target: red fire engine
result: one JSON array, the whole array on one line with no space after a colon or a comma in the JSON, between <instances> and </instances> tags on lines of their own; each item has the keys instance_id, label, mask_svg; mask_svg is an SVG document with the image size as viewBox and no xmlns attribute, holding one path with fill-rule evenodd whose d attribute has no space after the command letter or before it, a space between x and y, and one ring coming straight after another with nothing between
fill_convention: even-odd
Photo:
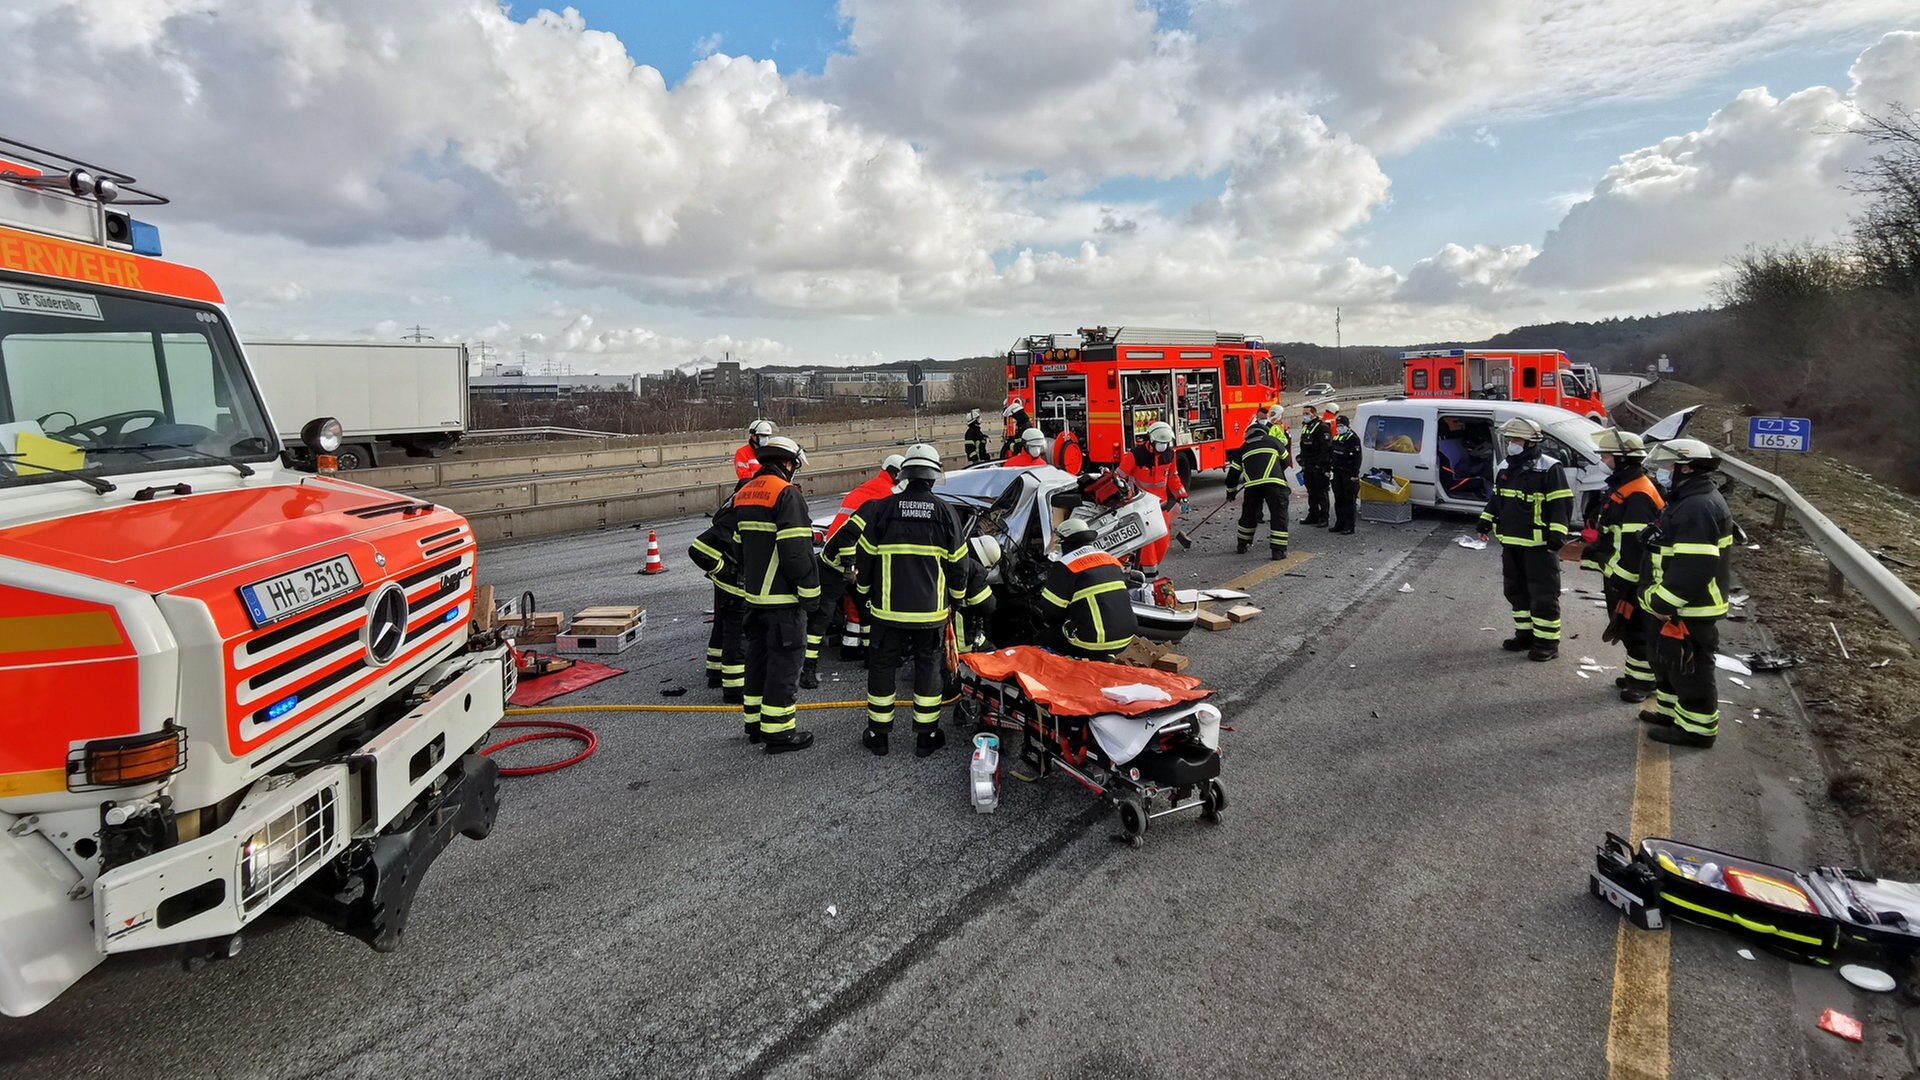
<instances>
[{"instance_id":1,"label":"red fire engine","mask_svg":"<svg viewBox=\"0 0 1920 1080\"><path fill-rule=\"evenodd\" d=\"M1095 327L1068 334L1031 335L1017 340L1008 355L1008 401L1019 401L1050 438L1063 422L1075 432L1091 464L1113 465L1154 422L1168 422L1175 431L1182 477L1196 470L1225 468L1228 452L1239 447L1247 423L1260 406L1277 401L1284 386L1285 363L1255 338L1206 330Z\"/></svg>"},{"instance_id":2,"label":"red fire engine","mask_svg":"<svg viewBox=\"0 0 1920 1080\"><path fill-rule=\"evenodd\" d=\"M1553 350L1504 350L1494 351L1453 349L1402 352L1405 392L1409 398L1467 398L1517 401L1557 406L1603 422L1608 412L1600 394L1598 372L1592 365L1572 363L1564 352Z\"/></svg>"},{"instance_id":3,"label":"red fire engine","mask_svg":"<svg viewBox=\"0 0 1920 1080\"><path fill-rule=\"evenodd\" d=\"M341 437L337 420L316 417L302 436L318 459L298 467L277 436L211 277L160 256L159 232L123 209L165 203L124 175L0 138L0 1015L31 1014L112 954L175 945L214 958L235 955L242 934L270 909L307 913L384 951L397 947L419 881L455 834L484 837L495 819L498 766L474 751L502 714L515 677L505 645L470 632L477 542L466 520L445 508L326 476Z\"/></svg>"}]
</instances>

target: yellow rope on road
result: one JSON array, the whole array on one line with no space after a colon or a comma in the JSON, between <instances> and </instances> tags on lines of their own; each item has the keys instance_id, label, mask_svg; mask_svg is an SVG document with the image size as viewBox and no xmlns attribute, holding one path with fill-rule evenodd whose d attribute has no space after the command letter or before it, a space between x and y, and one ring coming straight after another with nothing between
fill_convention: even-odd
<instances>
[{"instance_id":1,"label":"yellow rope on road","mask_svg":"<svg viewBox=\"0 0 1920 1080\"><path fill-rule=\"evenodd\" d=\"M702 713L715 712L740 713L743 709L738 705L670 705L648 704L607 704L603 705L574 705L507 708L504 713L509 716L522 716L591 713ZM867 707L866 699L848 701L799 703L794 707L799 710L863 709ZM957 696L943 700L943 706L958 700Z\"/></svg>"}]
</instances>

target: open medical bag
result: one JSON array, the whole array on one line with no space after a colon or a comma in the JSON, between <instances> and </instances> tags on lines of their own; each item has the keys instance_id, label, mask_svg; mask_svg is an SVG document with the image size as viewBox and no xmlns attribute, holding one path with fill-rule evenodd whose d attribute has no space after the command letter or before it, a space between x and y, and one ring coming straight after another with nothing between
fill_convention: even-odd
<instances>
[{"instance_id":1,"label":"open medical bag","mask_svg":"<svg viewBox=\"0 0 1920 1080\"><path fill-rule=\"evenodd\" d=\"M1734 933L1761 947L1799 961L1825 966L1840 960L1883 961L1920 955L1920 886L1884 880L1854 869L1825 866L1802 872L1724 852L1663 838L1647 838L1636 848L1620 836L1608 832L1590 876L1590 891L1620 909L1639 928L1658 929L1675 919Z\"/></svg>"}]
</instances>

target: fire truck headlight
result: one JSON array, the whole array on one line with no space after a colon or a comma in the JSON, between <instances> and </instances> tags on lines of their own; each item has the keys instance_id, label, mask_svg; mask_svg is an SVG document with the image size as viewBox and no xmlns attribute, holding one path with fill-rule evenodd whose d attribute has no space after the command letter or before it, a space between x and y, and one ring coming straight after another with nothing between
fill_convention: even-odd
<instances>
[{"instance_id":1,"label":"fire truck headlight","mask_svg":"<svg viewBox=\"0 0 1920 1080\"><path fill-rule=\"evenodd\" d=\"M94 193L96 198L103 203L110 203L117 199L119 192L118 185L112 180L103 178L96 181Z\"/></svg>"},{"instance_id":2,"label":"fire truck headlight","mask_svg":"<svg viewBox=\"0 0 1920 1080\"><path fill-rule=\"evenodd\" d=\"M312 419L302 430L301 439L309 450L317 454L333 454L339 450L343 437L343 428L338 420L330 417Z\"/></svg>"},{"instance_id":3,"label":"fire truck headlight","mask_svg":"<svg viewBox=\"0 0 1920 1080\"><path fill-rule=\"evenodd\" d=\"M84 169L75 169L68 174L68 185L73 194L80 197L89 197L95 194L97 187L97 180L91 173Z\"/></svg>"}]
</instances>

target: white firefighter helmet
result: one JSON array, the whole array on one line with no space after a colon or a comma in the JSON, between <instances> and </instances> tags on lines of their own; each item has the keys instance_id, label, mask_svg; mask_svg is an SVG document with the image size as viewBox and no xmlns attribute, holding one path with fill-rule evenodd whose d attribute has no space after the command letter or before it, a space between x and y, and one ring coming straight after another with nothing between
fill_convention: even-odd
<instances>
[{"instance_id":1,"label":"white firefighter helmet","mask_svg":"<svg viewBox=\"0 0 1920 1080\"><path fill-rule=\"evenodd\" d=\"M1151 447L1157 452L1165 452L1173 447L1175 440L1175 435L1171 426L1162 420L1155 423L1149 427L1146 433L1146 437Z\"/></svg>"},{"instance_id":2,"label":"white firefighter helmet","mask_svg":"<svg viewBox=\"0 0 1920 1080\"><path fill-rule=\"evenodd\" d=\"M759 438L763 439L773 437L776 431L775 425L770 420L760 419L749 424L746 430L749 438Z\"/></svg>"},{"instance_id":3,"label":"white firefighter helmet","mask_svg":"<svg viewBox=\"0 0 1920 1080\"><path fill-rule=\"evenodd\" d=\"M1649 467L1676 465L1687 465L1712 468L1717 466L1716 456L1711 446L1699 439L1681 438L1658 443L1648 452L1646 463Z\"/></svg>"},{"instance_id":4,"label":"white firefighter helmet","mask_svg":"<svg viewBox=\"0 0 1920 1080\"><path fill-rule=\"evenodd\" d=\"M1545 435L1540 425L1533 420L1522 417L1515 417L1506 421L1500 428L1501 435L1506 438L1523 442L1539 442Z\"/></svg>"},{"instance_id":5,"label":"white firefighter helmet","mask_svg":"<svg viewBox=\"0 0 1920 1080\"><path fill-rule=\"evenodd\" d=\"M904 456L900 454L890 454L883 459L882 466L883 470L891 474L898 475L899 471L905 460Z\"/></svg>"},{"instance_id":6,"label":"white firefighter helmet","mask_svg":"<svg viewBox=\"0 0 1920 1080\"><path fill-rule=\"evenodd\" d=\"M1002 550L998 540L991 536L975 536L969 542L972 554L981 565L989 568L998 564L1002 555Z\"/></svg>"},{"instance_id":7,"label":"white firefighter helmet","mask_svg":"<svg viewBox=\"0 0 1920 1080\"><path fill-rule=\"evenodd\" d=\"M1012 418L1022 411L1024 405L1018 400L1013 400L1008 402L1003 411L1003 416L1007 418Z\"/></svg>"},{"instance_id":8,"label":"white firefighter helmet","mask_svg":"<svg viewBox=\"0 0 1920 1080\"><path fill-rule=\"evenodd\" d=\"M1594 445L1600 452L1624 456L1633 456L1645 454L1645 443L1639 435L1614 428L1605 428L1593 436Z\"/></svg>"},{"instance_id":9,"label":"white firefighter helmet","mask_svg":"<svg viewBox=\"0 0 1920 1080\"><path fill-rule=\"evenodd\" d=\"M940 477L942 468L940 456L936 448L929 444L920 443L909 446L902 460L900 474L903 478L929 480L937 481Z\"/></svg>"},{"instance_id":10,"label":"white firefighter helmet","mask_svg":"<svg viewBox=\"0 0 1920 1080\"><path fill-rule=\"evenodd\" d=\"M757 449L757 459L763 463L776 462L793 462L797 468L806 466L807 460L806 454L793 439L785 437L772 437L765 440Z\"/></svg>"},{"instance_id":11,"label":"white firefighter helmet","mask_svg":"<svg viewBox=\"0 0 1920 1080\"><path fill-rule=\"evenodd\" d=\"M1039 456L1043 455L1046 445L1046 437L1036 428L1028 428L1021 434L1021 440L1026 447L1029 453Z\"/></svg>"},{"instance_id":12,"label":"white firefighter helmet","mask_svg":"<svg viewBox=\"0 0 1920 1080\"><path fill-rule=\"evenodd\" d=\"M1068 517L1056 529L1062 553L1067 552L1092 541L1096 534L1096 530L1082 518Z\"/></svg>"},{"instance_id":13,"label":"white firefighter helmet","mask_svg":"<svg viewBox=\"0 0 1920 1080\"><path fill-rule=\"evenodd\" d=\"M967 416L967 422L972 423L979 421L981 417L980 410L976 408L970 410Z\"/></svg>"}]
</instances>

